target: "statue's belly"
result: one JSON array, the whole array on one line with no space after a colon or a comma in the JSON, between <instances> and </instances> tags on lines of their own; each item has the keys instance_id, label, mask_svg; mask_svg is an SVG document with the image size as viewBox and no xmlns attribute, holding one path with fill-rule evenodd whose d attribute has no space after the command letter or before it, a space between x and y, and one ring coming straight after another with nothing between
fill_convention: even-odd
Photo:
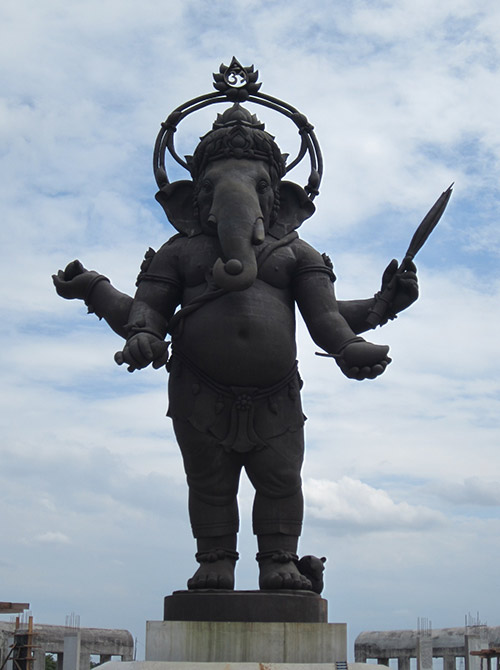
<instances>
[{"instance_id":1,"label":"statue's belly","mask_svg":"<svg viewBox=\"0 0 500 670\"><path fill-rule=\"evenodd\" d=\"M241 292L230 293L206 303L185 318L178 338L174 339L174 346L215 381L225 385L266 387L279 382L288 374L296 359L294 304L288 291L277 289L258 281L253 287Z\"/></svg>"}]
</instances>

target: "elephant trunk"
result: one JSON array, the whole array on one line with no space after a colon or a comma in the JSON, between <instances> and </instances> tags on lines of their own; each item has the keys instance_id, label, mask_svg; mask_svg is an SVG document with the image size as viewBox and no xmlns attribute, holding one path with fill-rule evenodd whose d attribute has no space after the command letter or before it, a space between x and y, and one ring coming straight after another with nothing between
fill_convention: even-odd
<instances>
[{"instance_id":1,"label":"elephant trunk","mask_svg":"<svg viewBox=\"0 0 500 670\"><path fill-rule=\"evenodd\" d=\"M227 187L219 191L214 198L211 213L209 218L217 227L217 233L225 261L218 257L213 268L213 278L217 286L228 291L241 291L247 289L255 282L258 270L254 246L263 243L265 236L264 222L257 194L242 192L242 187L240 183L237 187Z\"/></svg>"}]
</instances>

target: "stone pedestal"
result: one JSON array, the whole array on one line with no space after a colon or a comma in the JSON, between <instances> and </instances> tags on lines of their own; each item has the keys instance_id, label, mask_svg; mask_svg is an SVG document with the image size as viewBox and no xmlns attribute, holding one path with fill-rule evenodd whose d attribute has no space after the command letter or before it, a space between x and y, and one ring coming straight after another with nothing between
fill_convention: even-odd
<instances>
[{"instance_id":1,"label":"stone pedestal","mask_svg":"<svg viewBox=\"0 0 500 670\"><path fill-rule=\"evenodd\" d=\"M315 593L307 591L235 591L206 590L202 591L179 591L165 598L164 621L151 621L147 623L146 638L146 662L220 663L327 664L345 663L347 658L347 643L346 624L327 624L327 602Z\"/></svg>"},{"instance_id":2,"label":"stone pedestal","mask_svg":"<svg viewBox=\"0 0 500 670\"><path fill-rule=\"evenodd\" d=\"M159 622L151 621L147 623L146 636L146 661L241 663L239 662L305 664L345 662L347 657L346 624L266 622L239 622L175 621Z\"/></svg>"}]
</instances>

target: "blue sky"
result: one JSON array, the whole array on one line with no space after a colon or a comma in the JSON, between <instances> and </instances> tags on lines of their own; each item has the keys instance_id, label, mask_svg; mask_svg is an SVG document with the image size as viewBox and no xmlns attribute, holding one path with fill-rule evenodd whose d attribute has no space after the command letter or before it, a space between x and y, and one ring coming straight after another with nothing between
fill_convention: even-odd
<instances>
[{"instance_id":1,"label":"blue sky","mask_svg":"<svg viewBox=\"0 0 500 670\"><path fill-rule=\"evenodd\" d=\"M150 157L160 124L178 104L211 90L212 73L234 57L259 69L263 92L286 100L306 114L316 128L326 166L316 214L300 229L303 238L334 259L339 298L366 298L378 290L383 270L392 257L401 258L418 223L438 196L453 180L457 184L448 210L417 259L421 284L420 302L371 338L391 345L392 365L380 380L360 384L344 379L333 364L314 356L315 347L300 323L298 337L307 427L307 457L304 469L307 510L301 552L328 556L326 586L331 621L347 621L351 647L359 631L416 627L417 617L428 617L436 627L461 625L467 612L478 612L489 625L497 625L500 483L499 255L500 95L500 7L492 0L404 0L302 3L298 1L173 2L8 0L0 7L2 76L0 99L2 245L2 440L0 456L0 599L31 602L36 621L61 625L71 611L80 614L82 626L124 627L138 637L138 656L143 655L145 620L161 618L163 596L183 587L195 566L186 510L186 491L180 458L166 414L165 372L148 370L130 375L112 361L121 340L78 304L57 298L49 276L75 258L111 277L118 289L131 293L145 249L160 246L173 232L156 201ZM241 494L244 517L237 588L256 587L255 545L249 529L250 487L245 482ZM284 152L295 154L299 138L283 118L259 108L257 112ZM219 109L211 108L179 129L178 147L189 154ZM288 176L303 184L303 171Z\"/></svg>"}]
</instances>

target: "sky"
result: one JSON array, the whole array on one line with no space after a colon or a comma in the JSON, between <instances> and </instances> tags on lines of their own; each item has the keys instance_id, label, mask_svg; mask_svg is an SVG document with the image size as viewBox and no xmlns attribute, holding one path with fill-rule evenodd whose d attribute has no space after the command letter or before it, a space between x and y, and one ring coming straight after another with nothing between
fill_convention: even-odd
<instances>
[{"instance_id":1,"label":"sky","mask_svg":"<svg viewBox=\"0 0 500 670\"><path fill-rule=\"evenodd\" d=\"M1 307L0 600L30 603L36 623L62 624L73 611L85 627L126 628L137 638L137 658L144 657L145 621L162 619L163 597L184 587L196 567L187 513L185 477L166 410L166 372L149 369L129 374L112 359L123 342L79 302L61 300L54 291L50 276L75 258L110 277L117 288L130 294L146 248L159 248L174 232L154 198L156 189L151 166L153 146L161 122L182 102L212 90L212 73L233 58L258 69L263 92L286 101L305 113L313 125L323 151L325 171L316 213L300 230L301 237L333 259L340 299L371 297L379 288L383 270L392 258L402 259L415 228L442 191L455 181L454 193L442 219L417 258L421 294L418 302L388 325L368 334L372 341L390 345L393 362L381 378L360 383L344 378L334 363L314 355L316 348L299 320L298 341L306 426L306 459L303 471L307 515L299 553L327 556L324 597L329 601L329 621L348 624L350 658L356 636L366 630L415 629L418 617L429 618L434 628L460 626L470 611L490 625L498 625L498 557L500 553L500 363L498 337L500 326L500 80L500 5L494 0L322 0L144 1L120 0L4 0L0 6L1 39L0 112ZM241 482L242 526L236 588L257 588L256 543L250 529L251 485ZM223 106L190 116L176 134L178 152L189 155ZM263 108L254 109L285 153L297 153L297 131L285 118ZM287 177L304 185L308 166L290 172ZM187 178L181 167L169 165L172 179Z\"/></svg>"}]
</instances>

